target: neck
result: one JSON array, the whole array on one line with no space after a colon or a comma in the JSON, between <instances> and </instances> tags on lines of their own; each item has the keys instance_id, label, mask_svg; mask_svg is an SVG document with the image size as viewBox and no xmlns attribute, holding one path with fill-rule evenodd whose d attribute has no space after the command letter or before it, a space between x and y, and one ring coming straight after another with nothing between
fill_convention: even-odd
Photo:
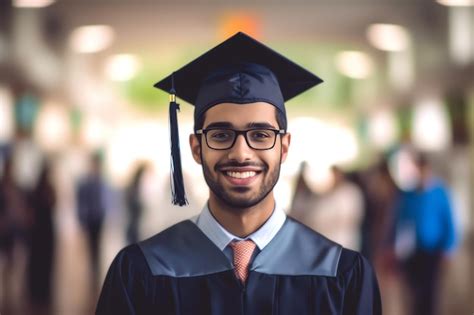
<instances>
[{"instance_id":1,"label":"neck","mask_svg":"<svg viewBox=\"0 0 474 315\"><path fill-rule=\"evenodd\" d=\"M268 219L272 214L275 207L275 203L272 192L266 198L256 205L248 208L235 208L223 203L223 202L211 194L208 205L210 211L216 220L229 232L239 237L243 238L251 234L260 228Z\"/></svg>"},{"instance_id":2,"label":"neck","mask_svg":"<svg viewBox=\"0 0 474 315\"><path fill-rule=\"evenodd\" d=\"M418 188L419 191L422 191L428 187L430 183L432 176L431 178L431 173L427 171L425 171L420 177L419 183L417 188Z\"/></svg>"}]
</instances>

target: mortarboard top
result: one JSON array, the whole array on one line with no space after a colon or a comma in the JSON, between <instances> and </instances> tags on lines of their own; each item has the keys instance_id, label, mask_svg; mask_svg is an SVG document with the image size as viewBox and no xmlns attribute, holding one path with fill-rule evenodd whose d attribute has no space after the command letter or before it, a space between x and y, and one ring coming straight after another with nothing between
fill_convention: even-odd
<instances>
[{"instance_id":1,"label":"mortarboard top","mask_svg":"<svg viewBox=\"0 0 474 315\"><path fill-rule=\"evenodd\" d=\"M170 103L171 159L173 204L183 205L187 204L182 176L176 112L179 108L175 100L175 95L195 106L194 116L195 120L211 107L217 104L226 102L244 104L262 101L273 105L284 114L286 121L286 114L284 102L290 99L322 82L320 78L258 41L243 33L239 32L157 83L153 86L171 94Z\"/></svg>"},{"instance_id":2,"label":"mortarboard top","mask_svg":"<svg viewBox=\"0 0 474 315\"><path fill-rule=\"evenodd\" d=\"M273 72L277 79L284 101L288 100L316 85L322 82L320 78L310 72L282 55L249 36L240 32L205 53L154 85L156 87L169 93L172 88L172 79L174 83L175 94L180 98L193 105L196 105L196 100L203 83L210 73L223 67L233 64L238 64L243 62L256 64L264 66Z\"/></svg>"}]
</instances>

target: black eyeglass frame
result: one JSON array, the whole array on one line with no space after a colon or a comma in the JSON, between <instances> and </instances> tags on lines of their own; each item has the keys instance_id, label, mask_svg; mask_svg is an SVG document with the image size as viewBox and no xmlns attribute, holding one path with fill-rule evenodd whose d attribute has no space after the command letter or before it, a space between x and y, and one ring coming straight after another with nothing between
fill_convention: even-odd
<instances>
[{"instance_id":1,"label":"black eyeglass frame","mask_svg":"<svg viewBox=\"0 0 474 315\"><path fill-rule=\"evenodd\" d=\"M287 134L286 130L282 129L264 128L254 128L243 130L237 130L230 128L210 128L208 129L200 129L195 131L195 135L204 135L205 140L208 147L214 150L229 150L234 146L237 139L239 135L243 135L246 142L248 146L254 150L262 151L269 150L273 149L276 143L277 136ZM223 148L217 149L209 145L207 137L207 133L213 130L224 130L233 131L235 134L233 141L228 148ZM274 141L271 147L263 149L258 148L254 148L250 143L247 136L248 132L257 130L270 131L275 133Z\"/></svg>"}]
</instances>

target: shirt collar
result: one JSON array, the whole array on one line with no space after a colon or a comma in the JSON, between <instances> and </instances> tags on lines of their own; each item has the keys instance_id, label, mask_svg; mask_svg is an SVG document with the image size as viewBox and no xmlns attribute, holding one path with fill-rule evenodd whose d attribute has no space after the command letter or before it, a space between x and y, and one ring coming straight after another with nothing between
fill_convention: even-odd
<instances>
[{"instance_id":1,"label":"shirt collar","mask_svg":"<svg viewBox=\"0 0 474 315\"><path fill-rule=\"evenodd\" d=\"M194 222L209 239L222 251L228 246L228 244L234 240L245 240L237 236L236 236L229 232L214 218L209 209L207 203L206 204L199 215L193 218ZM260 251L271 241L283 225L286 219L286 215L284 211L276 205L272 214L266 222L256 231L244 239L250 239L257 245Z\"/></svg>"}]
</instances>

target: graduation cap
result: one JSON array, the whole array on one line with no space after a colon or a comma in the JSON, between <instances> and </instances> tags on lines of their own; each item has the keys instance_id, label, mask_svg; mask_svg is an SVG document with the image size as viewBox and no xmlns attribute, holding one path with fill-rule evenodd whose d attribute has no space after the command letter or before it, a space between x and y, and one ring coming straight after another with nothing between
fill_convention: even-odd
<instances>
[{"instance_id":1,"label":"graduation cap","mask_svg":"<svg viewBox=\"0 0 474 315\"><path fill-rule=\"evenodd\" d=\"M195 106L194 116L195 122L212 106L223 103L229 103L246 104L256 102L266 102L275 106L287 119L284 102L322 82L320 78L246 34L239 32L157 83L153 86L170 93L170 123L171 145L172 200L173 204L182 206L187 204L184 187L181 166L177 117L179 106L176 102L176 96Z\"/></svg>"}]
</instances>

